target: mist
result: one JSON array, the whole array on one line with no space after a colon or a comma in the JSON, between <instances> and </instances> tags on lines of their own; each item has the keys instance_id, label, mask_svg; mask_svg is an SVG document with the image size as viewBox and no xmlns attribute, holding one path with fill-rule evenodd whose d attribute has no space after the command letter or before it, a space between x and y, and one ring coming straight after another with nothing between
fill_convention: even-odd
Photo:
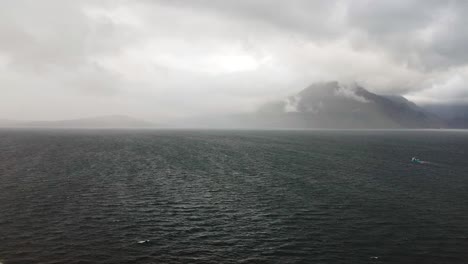
<instances>
[{"instance_id":1,"label":"mist","mask_svg":"<svg viewBox=\"0 0 468 264\"><path fill-rule=\"evenodd\" d=\"M418 104L443 105L464 105L468 103L468 90L465 85L468 75L468 34L464 27L467 23L468 4L461 1L289 1L242 0L233 2L196 0L192 1L66 1L56 0L34 1L2 1L0 10L0 119L31 121L71 119L123 115L159 124L217 116L234 115L256 112L268 103L282 101L299 93L311 84L332 81L357 84L376 94L400 95Z\"/></svg>"}]
</instances>

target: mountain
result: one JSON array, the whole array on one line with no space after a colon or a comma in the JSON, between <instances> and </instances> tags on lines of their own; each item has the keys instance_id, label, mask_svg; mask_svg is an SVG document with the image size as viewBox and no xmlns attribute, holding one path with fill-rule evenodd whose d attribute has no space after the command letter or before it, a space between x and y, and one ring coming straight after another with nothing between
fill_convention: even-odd
<instances>
[{"instance_id":1,"label":"mountain","mask_svg":"<svg viewBox=\"0 0 468 264\"><path fill-rule=\"evenodd\" d=\"M172 127L209 128L277 129L356 129L367 128L374 129L397 128L441 128L447 126L446 122L434 114L429 112L401 96L385 95L379 95L371 92L357 85L343 85L337 82L325 82L312 84L296 94L282 100L269 102L261 106L256 112L239 114L210 116L206 116L184 120Z\"/></svg>"},{"instance_id":2,"label":"mountain","mask_svg":"<svg viewBox=\"0 0 468 264\"><path fill-rule=\"evenodd\" d=\"M379 95L371 92L362 87L355 85L342 85L337 82L326 82L313 84L303 90L296 95L292 96L281 102L276 102L270 103L260 108L259 113L268 119L272 118L272 114L276 113L277 117L273 117L285 121L286 125L295 127L316 128L334 128L338 129L355 128L438 128L446 126L444 121L435 115L430 113L403 97L399 96L389 96ZM283 121L275 124L282 125Z\"/></svg>"},{"instance_id":3,"label":"mountain","mask_svg":"<svg viewBox=\"0 0 468 264\"><path fill-rule=\"evenodd\" d=\"M143 128L154 127L155 125L151 123L130 117L126 116L118 115L114 115L110 116L103 116L87 118L77 119L64 120L52 121L33 121L27 122L13 121L2 126L19 127L30 127L53 128Z\"/></svg>"},{"instance_id":4,"label":"mountain","mask_svg":"<svg viewBox=\"0 0 468 264\"><path fill-rule=\"evenodd\" d=\"M468 128L468 104L427 104L422 106L425 110L429 112L439 116L444 119L447 123L449 127L454 128Z\"/></svg>"},{"instance_id":5,"label":"mountain","mask_svg":"<svg viewBox=\"0 0 468 264\"><path fill-rule=\"evenodd\" d=\"M14 120L4 119L0 119L0 127L12 127L17 126L19 122Z\"/></svg>"},{"instance_id":6,"label":"mountain","mask_svg":"<svg viewBox=\"0 0 468 264\"><path fill-rule=\"evenodd\" d=\"M279 101L270 102L263 105L254 113L237 114L228 116L219 116L207 118L200 118L184 124L188 127L214 127L227 128L292 129L354 129L369 128L373 129L396 128L437 128L446 127L446 123L442 119L420 107L403 97L399 96L379 95L371 92L362 87L355 85L343 85L337 82L326 82L313 84L294 95Z\"/></svg>"},{"instance_id":7,"label":"mountain","mask_svg":"<svg viewBox=\"0 0 468 264\"><path fill-rule=\"evenodd\" d=\"M368 129L407 128L468 128L468 106L447 106L435 105L421 107L401 96L395 95L381 95L373 93L358 85L344 85L337 82L325 82L312 84L296 94L281 100L269 102L261 106L255 112L226 115L223 114L180 119L165 123L164 127L171 128L213 128L236 129ZM155 124L125 116L116 116L118 115L68 120L52 121L20 122L9 120L0 120L0 127L40 127L63 128L151 128L160 127Z\"/></svg>"}]
</instances>

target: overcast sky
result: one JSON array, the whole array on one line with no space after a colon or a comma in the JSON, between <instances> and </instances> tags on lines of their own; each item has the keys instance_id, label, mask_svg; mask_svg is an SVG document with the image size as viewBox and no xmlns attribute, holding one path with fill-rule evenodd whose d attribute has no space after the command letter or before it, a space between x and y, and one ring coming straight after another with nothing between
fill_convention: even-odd
<instances>
[{"instance_id":1,"label":"overcast sky","mask_svg":"<svg viewBox=\"0 0 468 264\"><path fill-rule=\"evenodd\" d=\"M407 0L367 1L363 0L333 1L291 0L287 1L255 0L220 1L214 0L120 1L54 0L0 1L0 118L35 120L73 118L113 114L123 114L155 121L200 114L242 112L254 110L261 103L294 94L313 82L333 80L359 83L374 92L400 94L418 102L459 103L468 101L468 15L468 1L423 0L415 1Z\"/></svg>"}]
</instances>

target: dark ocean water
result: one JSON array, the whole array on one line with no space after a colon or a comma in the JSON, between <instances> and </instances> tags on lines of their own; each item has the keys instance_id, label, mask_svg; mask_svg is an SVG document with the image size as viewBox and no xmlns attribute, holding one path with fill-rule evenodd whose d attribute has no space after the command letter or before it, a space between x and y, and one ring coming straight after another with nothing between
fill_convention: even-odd
<instances>
[{"instance_id":1,"label":"dark ocean water","mask_svg":"<svg viewBox=\"0 0 468 264\"><path fill-rule=\"evenodd\" d=\"M94 131L0 130L0 262L6 263L425 263L468 263L468 132L453 131ZM419 165L409 163L413 155L431 163Z\"/></svg>"}]
</instances>

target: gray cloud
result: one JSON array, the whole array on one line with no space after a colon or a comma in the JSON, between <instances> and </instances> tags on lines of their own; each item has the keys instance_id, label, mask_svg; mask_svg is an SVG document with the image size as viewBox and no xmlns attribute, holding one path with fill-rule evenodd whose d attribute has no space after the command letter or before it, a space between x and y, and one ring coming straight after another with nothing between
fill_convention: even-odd
<instances>
[{"instance_id":1,"label":"gray cloud","mask_svg":"<svg viewBox=\"0 0 468 264\"><path fill-rule=\"evenodd\" d=\"M0 2L0 112L7 118L40 119L54 119L109 114L129 114L148 119L166 119L213 112L232 112L253 110L263 102L284 98L315 81L335 80L352 83L357 82L376 92L401 94L422 102L468 102L468 89L464 87L468 77L468 35L466 30L468 5L463 1L409 0L386 1L344 0L320 1L268 1L264 0L214 1L201 0L185 1L128 1L48 0L44 1L20 0Z\"/></svg>"}]
</instances>

